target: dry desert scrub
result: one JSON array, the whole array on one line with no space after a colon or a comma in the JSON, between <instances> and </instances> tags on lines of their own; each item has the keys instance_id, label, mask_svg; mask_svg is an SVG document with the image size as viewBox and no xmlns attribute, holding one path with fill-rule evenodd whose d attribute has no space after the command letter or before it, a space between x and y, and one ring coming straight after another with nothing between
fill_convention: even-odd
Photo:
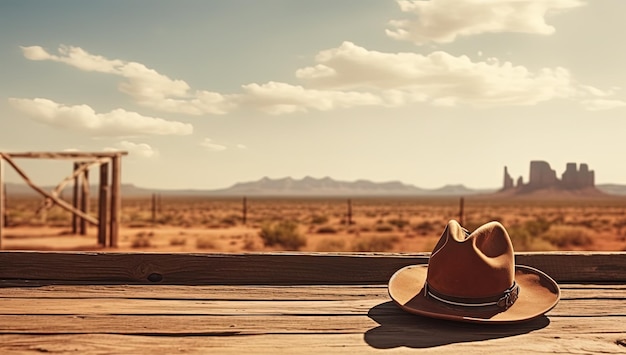
<instances>
[{"instance_id":1,"label":"dry desert scrub","mask_svg":"<svg viewBox=\"0 0 626 355\"><path fill-rule=\"evenodd\" d=\"M592 231L588 228L579 226L559 225L552 225L548 230L541 235L541 238L549 242L559 248L573 247L585 247L593 244Z\"/></svg>"},{"instance_id":2,"label":"dry desert scrub","mask_svg":"<svg viewBox=\"0 0 626 355\"><path fill-rule=\"evenodd\" d=\"M216 245L213 239L209 237L200 237L196 239L196 248L199 249L215 249Z\"/></svg>"},{"instance_id":3,"label":"dry desert scrub","mask_svg":"<svg viewBox=\"0 0 626 355\"><path fill-rule=\"evenodd\" d=\"M169 245L174 246L185 246L187 241L185 237L179 236L177 237L172 237L169 241Z\"/></svg>"},{"instance_id":4,"label":"dry desert scrub","mask_svg":"<svg viewBox=\"0 0 626 355\"><path fill-rule=\"evenodd\" d=\"M150 197L137 197L123 196L121 218L121 235L128 236L121 240L120 248L147 249L159 251L180 250L183 242L181 231L186 231L184 250L194 251L197 238L211 237L218 249L227 248L231 251L263 251L286 250L321 251L388 251L407 252L430 251L450 219L459 219L459 198L352 198L351 225L344 224L348 210L345 198L247 198L246 224L242 223L242 198L220 198L204 196L163 196L153 218ZM595 200L562 200L498 199L483 197L465 196L463 224L469 231L492 220L500 221L509 232L516 251L580 250L616 251L626 249L626 197L614 197ZM71 216L57 207L48 210L46 220L34 213L41 204L41 198L21 197L9 194L6 212L7 227L6 234L15 235L20 243L26 242L29 236L52 226L62 226L66 230L71 227ZM234 245L216 238L216 234L231 235L241 229L250 234L249 238L241 239ZM138 227L159 231L153 237L136 235ZM91 202L90 211L92 215L98 213L95 198ZM96 228L88 225L90 235L95 234ZM40 246L54 248L51 240L49 245Z\"/></svg>"},{"instance_id":5,"label":"dry desert scrub","mask_svg":"<svg viewBox=\"0 0 626 355\"><path fill-rule=\"evenodd\" d=\"M399 242L399 237L395 236L370 236L366 237L361 237L356 239L352 247L352 250L358 252L374 251L379 252L391 251L393 248L395 243Z\"/></svg>"},{"instance_id":6,"label":"dry desert scrub","mask_svg":"<svg viewBox=\"0 0 626 355\"><path fill-rule=\"evenodd\" d=\"M152 246L151 239L152 238L154 237L154 233L150 232L140 232L135 235L135 236L131 242L131 247L134 248L149 248Z\"/></svg>"},{"instance_id":7,"label":"dry desert scrub","mask_svg":"<svg viewBox=\"0 0 626 355\"><path fill-rule=\"evenodd\" d=\"M277 246L281 246L289 250L297 250L306 245L306 237L301 234L298 229L298 224L292 221L282 221L272 224L267 223L262 226L259 234L265 245L270 247Z\"/></svg>"}]
</instances>

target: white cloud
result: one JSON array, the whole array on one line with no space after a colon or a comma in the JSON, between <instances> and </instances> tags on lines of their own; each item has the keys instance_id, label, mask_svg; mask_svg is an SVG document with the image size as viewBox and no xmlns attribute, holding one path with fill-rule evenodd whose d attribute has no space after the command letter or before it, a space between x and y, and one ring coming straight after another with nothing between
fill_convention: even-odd
<instances>
[{"instance_id":1,"label":"white cloud","mask_svg":"<svg viewBox=\"0 0 626 355\"><path fill-rule=\"evenodd\" d=\"M149 145L145 143L136 143L124 140L116 144L116 148L105 148L104 151L128 151L130 157L149 158L154 158L158 157L158 151L153 148Z\"/></svg>"},{"instance_id":2,"label":"white cloud","mask_svg":"<svg viewBox=\"0 0 626 355\"><path fill-rule=\"evenodd\" d=\"M414 18L390 21L391 29L385 30L388 36L395 39L409 41L421 45L432 42L441 43L453 42L458 36L468 36L484 33L511 32L549 35L555 32L555 28L546 23L546 17L552 13L581 6L586 3L579 0L432 0L428 1L418 0L396 0L401 10L415 16Z\"/></svg>"},{"instance_id":3,"label":"white cloud","mask_svg":"<svg viewBox=\"0 0 626 355\"><path fill-rule=\"evenodd\" d=\"M239 149L247 149L247 146L243 144L238 144L235 146Z\"/></svg>"},{"instance_id":4,"label":"white cloud","mask_svg":"<svg viewBox=\"0 0 626 355\"><path fill-rule=\"evenodd\" d=\"M601 99L593 99L589 100L583 100L581 103L586 110L593 111L607 110L626 106L626 101L621 100Z\"/></svg>"},{"instance_id":5,"label":"white cloud","mask_svg":"<svg viewBox=\"0 0 626 355\"><path fill-rule=\"evenodd\" d=\"M311 109L326 111L339 108L347 108L356 106L373 105L378 105L382 104L382 99L371 93L351 91L323 90L307 89L303 87L285 83L273 82L260 85L255 83L244 85L243 88L245 92L245 103L271 114L280 114L298 112L305 112Z\"/></svg>"},{"instance_id":6,"label":"white cloud","mask_svg":"<svg viewBox=\"0 0 626 355\"><path fill-rule=\"evenodd\" d=\"M104 57L91 54L81 48L69 46L62 46L58 48L59 55L50 54L40 46L32 46L28 47L21 47L25 58L32 60L49 60L64 63L82 70L100 72L116 75L127 79L119 85L119 90L133 98L137 103L147 107L164 111L194 115L209 114L223 114L228 112L236 106L237 97L233 95L229 96L207 91L191 91L189 86L184 80L174 80L151 69L140 63L134 62L127 62L120 60L110 60Z\"/></svg>"},{"instance_id":7,"label":"white cloud","mask_svg":"<svg viewBox=\"0 0 626 355\"><path fill-rule=\"evenodd\" d=\"M66 106L47 99L40 98L28 99L10 98L9 103L16 109L25 113L35 120L52 126L88 132L96 136L131 136L154 135L190 135L193 131L193 126L190 124L158 118L143 116L135 112L130 112L123 109L116 109L107 113L96 113L89 105Z\"/></svg>"},{"instance_id":8,"label":"white cloud","mask_svg":"<svg viewBox=\"0 0 626 355\"><path fill-rule=\"evenodd\" d=\"M341 46L320 52L316 57L317 65L298 70L295 75L314 87L329 90L365 90L379 93L385 105L392 106L404 105L411 102L421 102L428 101L434 104L450 106L460 104L467 104L478 107L485 107L509 105L530 105L552 99L576 96L576 88L568 71L563 68L545 68L537 72L532 72L525 67L491 58L475 62L466 56L454 56L442 51L438 51L425 55L413 53L387 53L368 50L349 42L344 42Z\"/></svg>"},{"instance_id":9,"label":"white cloud","mask_svg":"<svg viewBox=\"0 0 626 355\"><path fill-rule=\"evenodd\" d=\"M120 86L120 90L131 96L139 103L158 110L196 115L211 113L224 114L240 107L252 108L271 114L285 114L315 110L324 111L362 106L379 106L394 107L417 103L428 103L438 106L468 105L478 107L533 105L550 100L564 98L580 101L587 100L583 105L589 109L619 107L619 101L609 99L618 89L603 90L575 82L567 69L556 67L532 71L525 67L495 58L483 58L480 51L476 61L465 55L455 56L443 51L436 51L426 55L415 53L391 53L369 50L346 41L338 47L320 51L316 56L314 65L298 69L295 74L302 85L270 81L264 84L252 83L242 85L242 93L229 95L203 90L192 91L184 81L171 79L139 63L110 60L75 47L59 47L59 56L50 54L38 46L22 47L25 57L34 60L51 60L66 63L80 69L115 74L127 79ZM89 106L84 105L68 107L56 104L48 100L39 99L19 106L34 106L26 110L35 111L40 120L69 128L73 125L102 134L117 135L124 131L148 134L190 134L192 129L190 125L148 117L118 109L106 114L95 114ZM497 2L494 8L496 12L519 6L532 14L540 14L541 24L547 12L581 5L577 0L547 0L538 5L529 0ZM434 0L430 2L398 1L405 10L419 8L428 13L421 21L436 19L447 0ZM483 2L459 1L460 6L471 7L478 15L485 11ZM527 23L532 16L527 15L521 23ZM450 3L451 13L458 11ZM512 30L508 19L505 28ZM604 101L592 100L601 97Z\"/></svg>"},{"instance_id":10,"label":"white cloud","mask_svg":"<svg viewBox=\"0 0 626 355\"><path fill-rule=\"evenodd\" d=\"M212 140L208 138L206 138L199 144L203 147L210 151L222 151L227 149L227 147L223 145L217 144L212 142Z\"/></svg>"}]
</instances>

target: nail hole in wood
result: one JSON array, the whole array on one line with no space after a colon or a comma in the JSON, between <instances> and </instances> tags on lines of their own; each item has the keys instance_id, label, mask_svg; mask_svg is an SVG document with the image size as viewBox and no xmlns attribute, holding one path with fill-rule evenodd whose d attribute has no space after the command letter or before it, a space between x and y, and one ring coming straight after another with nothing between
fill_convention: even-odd
<instances>
[{"instance_id":1,"label":"nail hole in wood","mask_svg":"<svg viewBox=\"0 0 626 355\"><path fill-rule=\"evenodd\" d=\"M157 273L153 273L148 276L148 280L151 282L159 282L163 280L163 276L161 274Z\"/></svg>"}]
</instances>

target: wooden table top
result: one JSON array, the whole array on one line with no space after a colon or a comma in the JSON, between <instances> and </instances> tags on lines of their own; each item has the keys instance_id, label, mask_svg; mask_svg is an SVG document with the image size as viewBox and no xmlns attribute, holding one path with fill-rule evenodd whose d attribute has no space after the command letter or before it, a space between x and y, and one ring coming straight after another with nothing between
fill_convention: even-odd
<instances>
[{"instance_id":1,"label":"wooden table top","mask_svg":"<svg viewBox=\"0 0 626 355\"><path fill-rule=\"evenodd\" d=\"M108 285L103 280L79 282L76 270L66 281L52 279L52 266L36 265L18 279L12 277L17 260L24 257L36 261L40 254L18 254L0 252L0 354L109 354L310 353L322 354L347 353L357 354L382 352L469 353L626 353L626 285L619 273L615 282L560 282L562 294L558 305L544 316L529 322L507 325L467 324L431 319L405 313L391 302L384 282L319 284L271 285L220 285L167 282L169 274L162 274L163 279L150 283L115 280L114 265L101 265L112 280ZM607 263L621 268L626 259L626 253L617 253ZM145 267L145 259L141 264L145 275L154 275L159 266ZM146 255L124 255L122 259L139 260ZM96 254L78 254L77 260L92 257ZM52 254L62 259L67 262L68 254ZM371 256L364 256L363 263L372 264ZM385 273L393 271L398 265L391 265ZM264 267L261 263L249 267L255 269ZM266 257L276 263L275 255ZM284 260L293 262L292 255Z\"/></svg>"}]
</instances>

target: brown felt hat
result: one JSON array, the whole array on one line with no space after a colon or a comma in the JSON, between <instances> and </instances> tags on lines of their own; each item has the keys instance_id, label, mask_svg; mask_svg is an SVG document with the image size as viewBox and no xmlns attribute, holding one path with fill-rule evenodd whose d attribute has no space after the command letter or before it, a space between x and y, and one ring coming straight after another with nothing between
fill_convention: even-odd
<instances>
[{"instance_id":1,"label":"brown felt hat","mask_svg":"<svg viewBox=\"0 0 626 355\"><path fill-rule=\"evenodd\" d=\"M515 258L511 241L506 229L498 222L490 222L481 226L470 234L467 230L461 227L457 221L451 220L447 225L439 241L432 252L428 265L411 265L398 270L389 280L388 288L391 298L402 309L408 312L424 316L464 322L493 323L514 323L533 319L546 313L556 305L560 297L560 292L557 282L541 271L527 266L515 265Z\"/></svg>"}]
</instances>

